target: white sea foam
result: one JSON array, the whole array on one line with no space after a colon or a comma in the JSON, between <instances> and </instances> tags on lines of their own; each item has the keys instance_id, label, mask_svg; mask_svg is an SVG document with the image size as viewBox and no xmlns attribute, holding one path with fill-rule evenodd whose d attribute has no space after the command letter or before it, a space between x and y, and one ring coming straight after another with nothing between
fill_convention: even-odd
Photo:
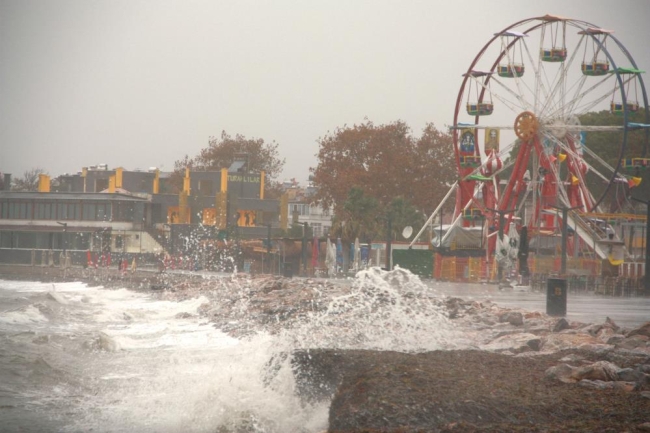
<instances>
[{"instance_id":1,"label":"white sea foam","mask_svg":"<svg viewBox=\"0 0 650 433\"><path fill-rule=\"evenodd\" d=\"M354 281L351 294L330 300L327 310L312 313L285 324L285 329L275 335L261 332L240 340L228 337L199 314L200 306L211 301L203 296L178 302L155 300L147 293L86 287L82 284L38 285L38 290L27 283L16 284L9 290L28 295L51 294L59 325L50 329L63 337L69 351L77 351L78 364L70 367L87 388L78 399L79 391L70 386L70 396L60 395L58 413L69 413L67 431L212 432L223 426L227 431L314 433L326 430L328 423L329 400L307 403L298 396L291 355L298 348L342 348L420 351L452 347L455 340L453 329L430 290L414 276L399 270L388 273L378 270L362 271ZM242 300L234 305L241 320L246 320L250 305L240 279L230 289L241 294ZM36 307L31 306L26 310L35 317L45 318ZM229 290L222 281L219 290ZM48 344L44 348L57 348ZM7 290L1 281L0 288Z\"/></svg>"},{"instance_id":2,"label":"white sea foam","mask_svg":"<svg viewBox=\"0 0 650 433\"><path fill-rule=\"evenodd\" d=\"M0 322L10 324L29 324L49 322L49 320L38 308L33 305L28 305L28 306L20 308L16 310L0 312Z\"/></svg>"}]
</instances>

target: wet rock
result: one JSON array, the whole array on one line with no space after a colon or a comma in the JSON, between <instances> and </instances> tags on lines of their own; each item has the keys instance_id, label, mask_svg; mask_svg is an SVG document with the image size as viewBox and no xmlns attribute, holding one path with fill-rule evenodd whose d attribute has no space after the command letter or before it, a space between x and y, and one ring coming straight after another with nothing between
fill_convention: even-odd
<instances>
[{"instance_id":1,"label":"wet rock","mask_svg":"<svg viewBox=\"0 0 650 433\"><path fill-rule=\"evenodd\" d=\"M585 360L584 356L576 355L578 354L570 354L560 359L559 361L566 363L570 362L575 363Z\"/></svg>"},{"instance_id":2,"label":"wet rock","mask_svg":"<svg viewBox=\"0 0 650 433\"><path fill-rule=\"evenodd\" d=\"M99 348L106 351L111 352L115 352L121 350L121 346L118 341L106 334L101 331L99 338Z\"/></svg>"},{"instance_id":3,"label":"wet rock","mask_svg":"<svg viewBox=\"0 0 650 433\"><path fill-rule=\"evenodd\" d=\"M573 333L556 333L554 334L550 334L543 338L542 343L541 350L546 351L557 351L577 347L583 344L600 344L599 340L589 334Z\"/></svg>"},{"instance_id":4,"label":"wet rock","mask_svg":"<svg viewBox=\"0 0 650 433\"><path fill-rule=\"evenodd\" d=\"M526 321L536 319L541 319L544 317L543 313L535 311L531 312L525 312L523 315L523 316Z\"/></svg>"},{"instance_id":5,"label":"wet rock","mask_svg":"<svg viewBox=\"0 0 650 433\"><path fill-rule=\"evenodd\" d=\"M624 335L620 334L615 334L608 338L609 339L605 342L608 344L612 345L616 345L621 342L625 340L626 337Z\"/></svg>"},{"instance_id":6,"label":"wet rock","mask_svg":"<svg viewBox=\"0 0 650 433\"><path fill-rule=\"evenodd\" d=\"M637 387L638 390L645 391L650 390L650 375L642 372L639 369L639 374L635 380Z\"/></svg>"},{"instance_id":7,"label":"wet rock","mask_svg":"<svg viewBox=\"0 0 650 433\"><path fill-rule=\"evenodd\" d=\"M643 374L640 370L631 368L622 368L617 373L617 379L621 381L638 382L643 379Z\"/></svg>"},{"instance_id":8,"label":"wet rock","mask_svg":"<svg viewBox=\"0 0 650 433\"><path fill-rule=\"evenodd\" d=\"M635 329L634 329L627 333L627 338L632 337L637 335L641 335L646 337L650 337L650 322L647 322Z\"/></svg>"},{"instance_id":9,"label":"wet rock","mask_svg":"<svg viewBox=\"0 0 650 433\"><path fill-rule=\"evenodd\" d=\"M526 333L518 333L514 334L510 334L501 336L481 347L483 349L497 352L508 351L516 354L531 351L538 351L541 344L541 339L535 335Z\"/></svg>"},{"instance_id":10,"label":"wet rock","mask_svg":"<svg viewBox=\"0 0 650 433\"><path fill-rule=\"evenodd\" d=\"M616 344L616 347L619 348L631 350L638 348L646 347L650 338L647 336L639 334L629 335L623 340Z\"/></svg>"},{"instance_id":11,"label":"wet rock","mask_svg":"<svg viewBox=\"0 0 650 433\"><path fill-rule=\"evenodd\" d=\"M519 312L510 311L505 313L504 313L499 316L499 323L508 323L514 326L523 326L523 315Z\"/></svg>"},{"instance_id":12,"label":"wet rock","mask_svg":"<svg viewBox=\"0 0 650 433\"><path fill-rule=\"evenodd\" d=\"M610 338L615 335L619 335L621 334L617 334L614 330L609 328L603 327L597 332L595 336L601 341L606 344Z\"/></svg>"},{"instance_id":13,"label":"wet rock","mask_svg":"<svg viewBox=\"0 0 650 433\"><path fill-rule=\"evenodd\" d=\"M620 332L621 328L609 317L607 317L605 322L603 326L612 330L617 333Z\"/></svg>"},{"instance_id":14,"label":"wet rock","mask_svg":"<svg viewBox=\"0 0 650 433\"><path fill-rule=\"evenodd\" d=\"M564 318L560 318L556 323L553 328L553 332L555 332L556 333L566 329L570 329L570 327L569 322Z\"/></svg>"},{"instance_id":15,"label":"wet rock","mask_svg":"<svg viewBox=\"0 0 650 433\"><path fill-rule=\"evenodd\" d=\"M589 343L579 344L578 349L590 352L601 355L604 355L614 350L615 346L611 345L596 343L595 344Z\"/></svg>"},{"instance_id":16,"label":"wet rock","mask_svg":"<svg viewBox=\"0 0 650 433\"><path fill-rule=\"evenodd\" d=\"M581 332L585 332L595 337L599 334L598 333L603 329L603 325L593 324L592 325L588 325L580 329Z\"/></svg>"},{"instance_id":17,"label":"wet rock","mask_svg":"<svg viewBox=\"0 0 650 433\"><path fill-rule=\"evenodd\" d=\"M600 390L618 390L626 392L630 392L634 390L635 386L634 382L628 382L616 381L610 382L598 380L594 380L582 379L578 384L583 387L591 389Z\"/></svg>"},{"instance_id":18,"label":"wet rock","mask_svg":"<svg viewBox=\"0 0 650 433\"><path fill-rule=\"evenodd\" d=\"M619 367L614 364L607 361L599 361L592 364L578 368L574 373L574 377L580 380L607 381L614 381L618 380Z\"/></svg>"},{"instance_id":19,"label":"wet rock","mask_svg":"<svg viewBox=\"0 0 650 433\"><path fill-rule=\"evenodd\" d=\"M577 369L565 363L554 366L547 369L544 375L545 379L552 381L559 381L565 383L574 383L578 381L574 374Z\"/></svg>"}]
</instances>

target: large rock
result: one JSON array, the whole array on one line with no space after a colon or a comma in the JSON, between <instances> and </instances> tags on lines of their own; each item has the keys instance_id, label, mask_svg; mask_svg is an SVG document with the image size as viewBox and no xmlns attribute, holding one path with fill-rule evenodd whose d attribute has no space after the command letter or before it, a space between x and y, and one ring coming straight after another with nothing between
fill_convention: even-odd
<instances>
[{"instance_id":1,"label":"large rock","mask_svg":"<svg viewBox=\"0 0 650 433\"><path fill-rule=\"evenodd\" d=\"M597 338L585 333L576 333L562 332L560 333L556 333L550 334L543 338L541 349L543 351L558 351L572 348L576 348L584 344L600 344L601 342Z\"/></svg>"},{"instance_id":2,"label":"large rock","mask_svg":"<svg viewBox=\"0 0 650 433\"><path fill-rule=\"evenodd\" d=\"M563 363L556 366L551 367L547 369L544 376L547 380L564 382L565 383L575 383L579 380L575 376L575 372L577 368L567 364Z\"/></svg>"},{"instance_id":3,"label":"large rock","mask_svg":"<svg viewBox=\"0 0 650 433\"><path fill-rule=\"evenodd\" d=\"M522 313L513 311L509 311L504 313L499 316L499 323L508 323L514 326L522 326L524 322L523 321L523 317Z\"/></svg>"},{"instance_id":4,"label":"large rock","mask_svg":"<svg viewBox=\"0 0 650 433\"><path fill-rule=\"evenodd\" d=\"M570 325L568 321L564 318L560 318L556 323L553 328L553 332L559 332L566 329L570 329Z\"/></svg>"},{"instance_id":5,"label":"large rock","mask_svg":"<svg viewBox=\"0 0 650 433\"><path fill-rule=\"evenodd\" d=\"M644 335L642 336L650 337L650 322L645 323L639 327L630 331L627 335L627 337L631 337L637 335Z\"/></svg>"},{"instance_id":6,"label":"large rock","mask_svg":"<svg viewBox=\"0 0 650 433\"><path fill-rule=\"evenodd\" d=\"M612 381L608 381L592 380L584 379L579 382L580 386L591 389L600 390L618 390L628 392L632 392L635 388L635 382Z\"/></svg>"},{"instance_id":7,"label":"large rock","mask_svg":"<svg viewBox=\"0 0 650 433\"><path fill-rule=\"evenodd\" d=\"M578 368L574 373L574 376L579 380L584 380L617 381L620 368L611 362L605 361L599 361L592 364Z\"/></svg>"},{"instance_id":8,"label":"large rock","mask_svg":"<svg viewBox=\"0 0 650 433\"><path fill-rule=\"evenodd\" d=\"M536 335L528 333L517 333L500 336L487 344L480 347L484 350L494 351L497 352L508 351L512 353L519 353L539 350L541 343L541 339Z\"/></svg>"},{"instance_id":9,"label":"large rock","mask_svg":"<svg viewBox=\"0 0 650 433\"><path fill-rule=\"evenodd\" d=\"M649 337L641 334L635 334L631 335L627 334L629 335L623 340L615 344L617 348L619 348L631 350L639 348L644 348L648 346Z\"/></svg>"}]
</instances>

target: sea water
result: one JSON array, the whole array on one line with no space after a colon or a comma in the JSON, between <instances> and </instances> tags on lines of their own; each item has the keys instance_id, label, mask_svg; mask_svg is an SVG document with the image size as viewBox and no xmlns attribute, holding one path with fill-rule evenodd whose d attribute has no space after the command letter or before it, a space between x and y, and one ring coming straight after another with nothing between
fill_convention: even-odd
<instances>
[{"instance_id":1,"label":"sea water","mask_svg":"<svg viewBox=\"0 0 650 433\"><path fill-rule=\"evenodd\" d=\"M199 311L215 299L202 295L180 301L166 301L147 292L86 286L82 283L46 283L0 280L0 430L12 432L290 432L319 432L327 430L330 399L306 402L298 396L290 354L295 349L326 348L396 350L411 352L469 346L446 318L437 295L405 271L386 272L372 269L358 274L349 293L327 300L325 311L307 311L272 335L261 330L238 340L218 330ZM243 293L242 287L252 282L233 278L231 283L218 285ZM237 308L246 308L246 299L242 299Z\"/></svg>"}]
</instances>

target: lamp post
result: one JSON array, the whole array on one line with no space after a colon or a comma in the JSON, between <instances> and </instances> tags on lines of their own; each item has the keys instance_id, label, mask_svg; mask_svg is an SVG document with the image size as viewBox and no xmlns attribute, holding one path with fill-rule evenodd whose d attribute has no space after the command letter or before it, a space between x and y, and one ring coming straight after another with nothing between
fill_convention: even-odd
<instances>
[{"instance_id":1,"label":"lamp post","mask_svg":"<svg viewBox=\"0 0 650 433\"><path fill-rule=\"evenodd\" d=\"M392 217L389 212L383 217L377 217L377 220L385 220L387 224L386 250L385 267L386 272L391 270L391 253L392 243L391 245L392 237Z\"/></svg>"},{"instance_id":2,"label":"lamp post","mask_svg":"<svg viewBox=\"0 0 650 433\"><path fill-rule=\"evenodd\" d=\"M306 277L307 273L306 253L307 237L307 232L308 224L307 222L303 222L303 232L301 248L301 252L303 268L303 273Z\"/></svg>"},{"instance_id":3,"label":"lamp post","mask_svg":"<svg viewBox=\"0 0 650 433\"><path fill-rule=\"evenodd\" d=\"M267 239L266 252L267 260L269 264L269 270L272 275L273 271L273 270L271 258L271 224L267 224Z\"/></svg>"},{"instance_id":4,"label":"lamp post","mask_svg":"<svg viewBox=\"0 0 650 433\"><path fill-rule=\"evenodd\" d=\"M574 210L580 207L564 207L550 206L556 209L562 211L562 222L561 245L561 266L560 275L564 278L566 275L567 257L567 249L568 227L567 219L568 217L568 210Z\"/></svg>"},{"instance_id":5,"label":"lamp post","mask_svg":"<svg viewBox=\"0 0 650 433\"><path fill-rule=\"evenodd\" d=\"M645 258L644 283L644 290L646 294L650 293L650 277L649 273L650 267L650 200L643 200L632 197L633 200L642 203L646 205L646 217L645 240Z\"/></svg>"}]
</instances>

